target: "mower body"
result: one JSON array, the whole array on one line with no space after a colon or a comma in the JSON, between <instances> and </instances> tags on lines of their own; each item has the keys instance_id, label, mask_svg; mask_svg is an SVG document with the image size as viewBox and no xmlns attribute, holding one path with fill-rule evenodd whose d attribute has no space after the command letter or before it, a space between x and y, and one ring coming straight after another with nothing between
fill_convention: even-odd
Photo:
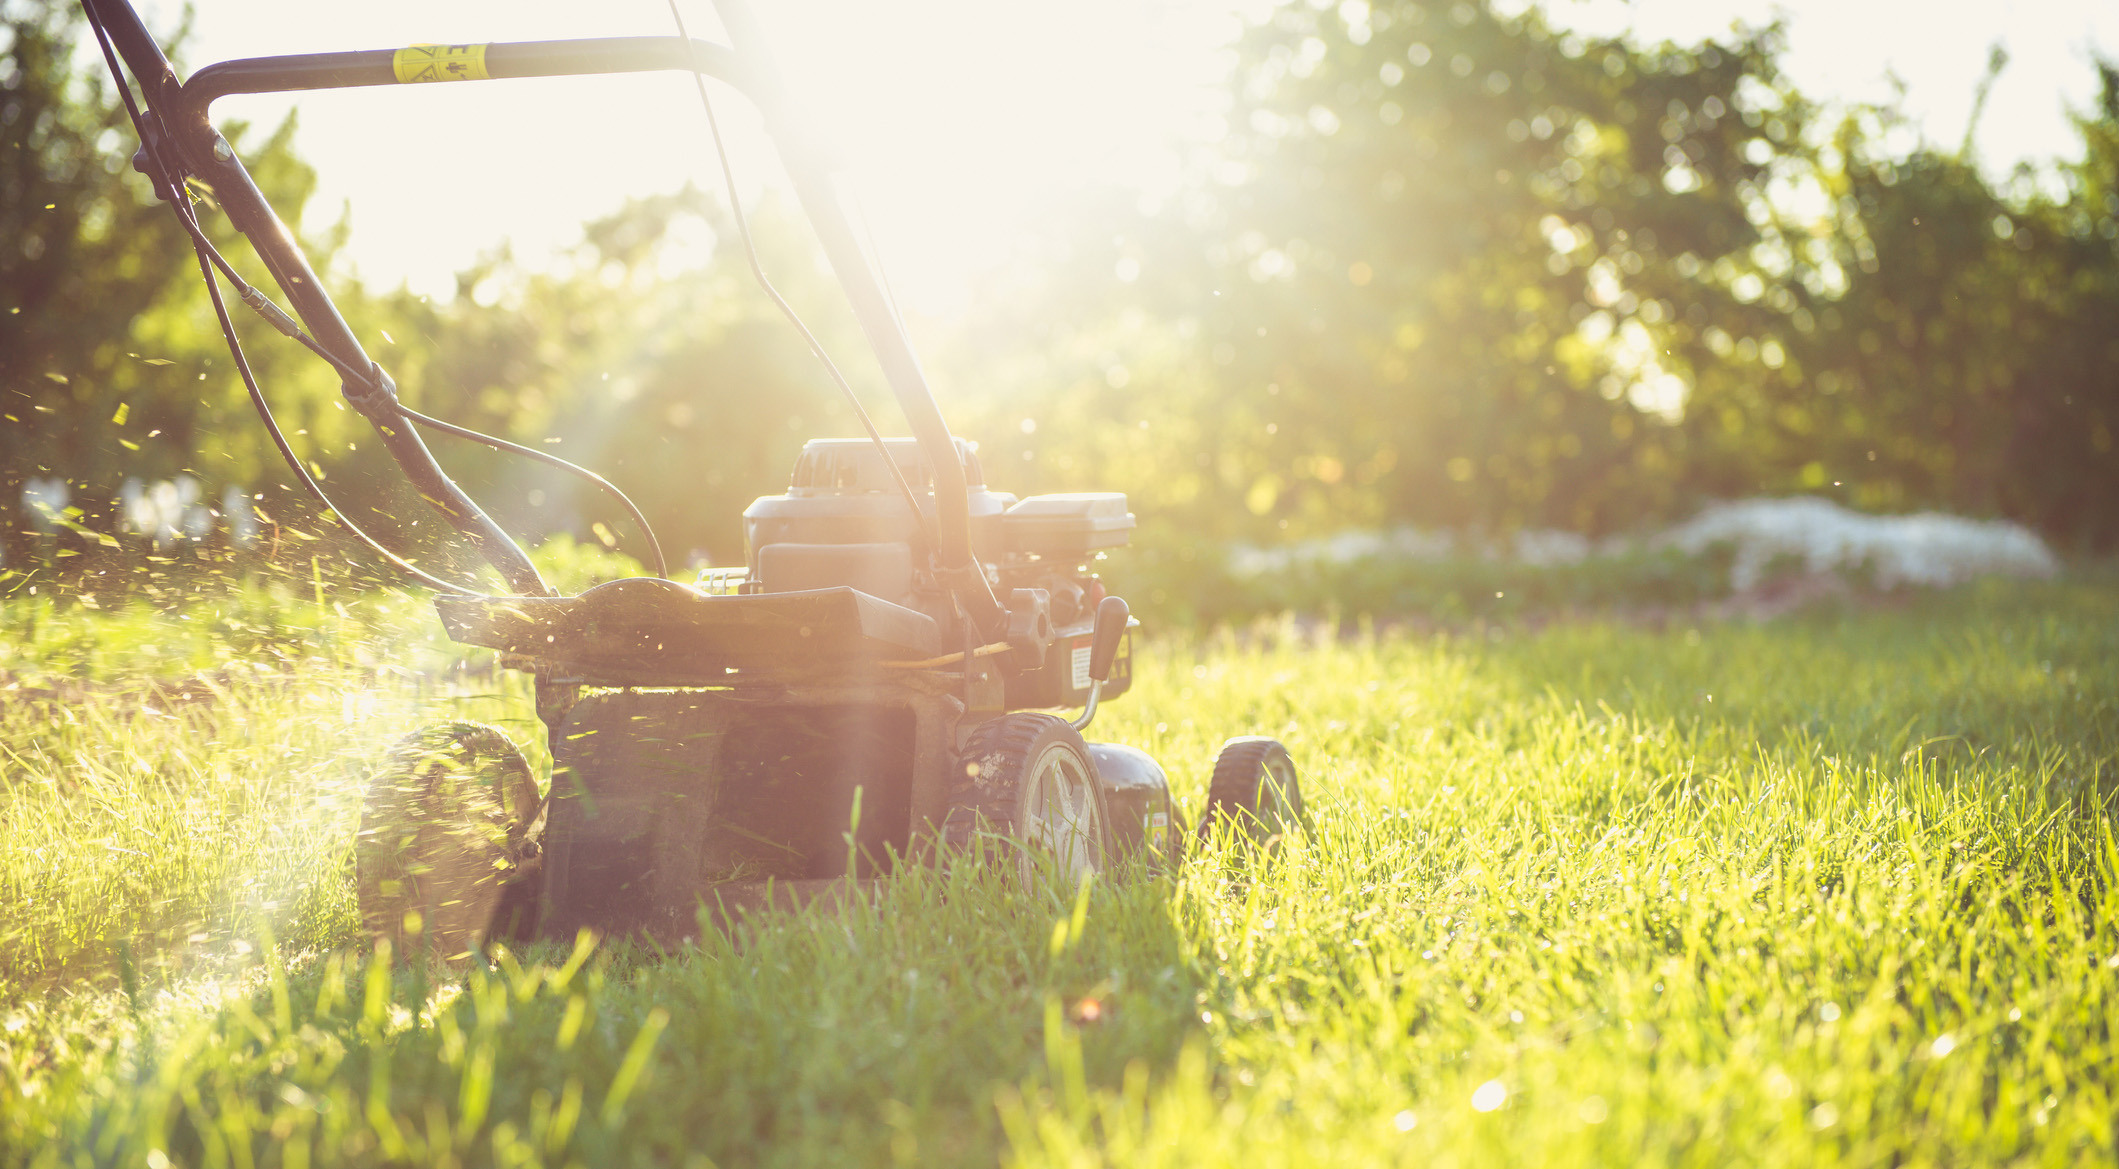
<instances>
[{"instance_id":1,"label":"mower body","mask_svg":"<svg viewBox=\"0 0 2119 1169\"><path fill-rule=\"evenodd\" d=\"M1100 684L1089 677L1094 621L1104 586L1089 568L1102 552L1124 545L1134 522L1121 495L1109 493L1016 497L987 489L972 445L956 443L980 566L1019 618L1009 640L981 647L932 570L924 514L914 515L876 444L863 440L814 440L802 450L787 493L758 499L744 514L748 560L743 572L706 572L700 588L653 578L622 579L564 598L438 597L437 608L453 639L502 651L506 663L538 677L554 764L538 866L530 868L539 933L568 938L581 928L679 938L695 933L701 908L724 913L883 875L936 849L978 725L1013 711L1084 707L1095 684L1106 701L1131 688L1130 628ZM1086 743L1108 814L1107 864L1176 849L1176 823L1162 769L1137 749ZM931 508L934 476L916 443L894 439L884 445L918 498Z\"/></svg>"},{"instance_id":2,"label":"mower body","mask_svg":"<svg viewBox=\"0 0 2119 1169\"><path fill-rule=\"evenodd\" d=\"M1080 739L1099 702L1131 687L1130 614L1089 569L1134 527L1122 494L1012 496L988 490L973 447L951 435L891 298L840 201L827 152L798 120L744 0L715 0L730 44L679 37L625 37L296 54L217 63L182 80L128 0L81 0L115 71L121 57L138 88L136 165L192 233L210 289L219 287L188 191L197 184L256 250L291 312L245 284L241 301L334 365L348 405L368 419L411 484L498 574L508 595L438 595L436 603L449 635L531 673L556 768L542 799L519 751L494 729L453 722L408 735L371 785L355 850L363 922L375 937L460 958L480 945L489 920L567 938L580 929L680 938L696 933L703 913L780 904L989 840L1013 850L1026 879L1040 856L1065 877L1177 852L1182 837L1162 769L1143 751ZM658 576L615 581L571 597L556 595L521 548L445 473L418 435L422 426L482 437L405 408L210 115L213 102L229 95L675 69L730 85L750 99L779 143L790 179L912 438L814 441L803 450L786 494L759 499L745 512L746 566L684 584ZM1223 746L1203 816L1267 838L1301 817L1293 761L1276 741L1242 737ZM224 313L223 331L267 427L279 434ZM323 505L333 505L282 439L282 454ZM376 551L414 575L423 571L371 539Z\"/></svg>"}]
</instances>

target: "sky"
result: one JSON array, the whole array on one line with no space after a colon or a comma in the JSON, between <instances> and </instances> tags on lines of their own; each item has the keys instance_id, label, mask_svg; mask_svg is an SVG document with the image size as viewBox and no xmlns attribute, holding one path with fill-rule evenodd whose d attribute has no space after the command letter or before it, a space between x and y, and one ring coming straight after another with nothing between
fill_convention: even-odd
<instances>
[{"instance_id":1,"label":"sky","mask_svg":"<svg viewBox=\"0 0 2119 1169\"><path fill-rule=\"evenodd\" d=\"M1241 13L1258 11L1259 0L902 0L754 0L782 71L853 165L853 183L897 292L917 312L946 318L962 308L975 273L1002 261L1018 231L1079 185L1115 182L1153 187L1174 177L1176 144L1199 138L1211 124ZM578 239L580 225L636 196L720 182L696 94L680 74L367 89L223 99L215 114L273 125L299 105L298 149L321 175L315 222L351 212L347 263L370 285L452 295L455 273L506 240L533 267ZM1976 151L1991 175L2073 151L2066 110L2088 108L2097 91L2092 49L2119 59L2119 0L2001 0L1948 4L1887 0L1551 0L1546 9L1556 25L1686 43L1780 16L1789 31L1784 69L1812 99L1880 103L1903 87L1903 102L1930 140L1954 147L1963 137L1974 89L1997 41L2011 54L1978 131ZM531 0L366 0L358 4L290 4L282 0L198 0L187 61L416 44L672 33L667 0L604 0L592 5ZM746 200L784 180L750 109L728 90L715 94ZM679 0L693 35L725 40L707 0ZM138 1L157 30L174 26L176 4Z\"/></svg>"}]
</instances>

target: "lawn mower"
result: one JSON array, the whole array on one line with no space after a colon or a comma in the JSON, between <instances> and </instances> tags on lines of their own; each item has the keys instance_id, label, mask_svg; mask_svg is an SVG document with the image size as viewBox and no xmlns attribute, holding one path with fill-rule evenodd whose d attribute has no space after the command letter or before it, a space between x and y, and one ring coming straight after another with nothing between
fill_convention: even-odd
<instances>
[{"instance_id":1,"label":"lawn mower","mask_svg":"<svg viewBox=\"0 0 2119 1169\"><path fill-rule=\"evenodd\" d=\"M326 508L332 503L282 435L238 343L220 285L338 371L347 404L367 418L414 487L506 582L500 595L430 575L337 516L378 554L430 588L447 634L531 675L554 766L546 795L518 746L491 726L441 723L399 741L367 794L354 852L362 918L373 936L459 958L496 933L572 938L581 930L670 941L694 936L707 919L849 893L901 866L980 857L1026 882L1077 883L1089 874L1173 864L1187 835L1158 762L1135 747L1083 741L1099 706L1130 689L1135 618L1090 569L1098 555L1127 544L1134 520L1121 493L1050 494L1020 499L988 488L974 446L949 432L885 286L858 242L816 139L804 133L766 60L755 19L740 0L718 0L730 45L679 35L407 48L255 58L208 65L181 82L128 0L81 0L142 141L134 161L189 234L245 388L295 475ZM743 513L746 565L673 582L640 512L605 480L543 452L472 432L410 409L349 329L303 254L207 115L215 99L234 94L672 69L730 84L759 106L824 250L912 433L887 440L758 264L732 180L728 194L756 275L846 394L868 434L806 444L785 493L758 499ZM582 474L617 497L645 532L656 573L557 596L514 541L435 463L421 428L473 439ZM1231 738L1216 758L1201 830L1225 820L1256 836L1276 833L1301 815L1301 790L1289 752L1269 738ZM242 280L197 224L192 188L204 188L256 250L293 312Z\"/></svg>"}]
</instances>

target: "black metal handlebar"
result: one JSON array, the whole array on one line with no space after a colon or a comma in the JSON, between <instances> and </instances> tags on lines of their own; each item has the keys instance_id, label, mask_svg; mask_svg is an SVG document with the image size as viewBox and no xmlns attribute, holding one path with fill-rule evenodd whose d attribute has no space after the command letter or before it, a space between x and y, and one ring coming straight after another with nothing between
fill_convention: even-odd
<instances>
[{"instance_id":1,"label":"black metal handlebar","mask_svg":"<svg viewBox=\"0 0 2119 1169\"><path fill-rule=\"evenodd\" d=\"M471 45L455 45L295 55L221 62L201 68L181 88L187 110L202 118L213 101L230 95L390 85L426 81L478 80L656 71L698 71L743 89L735 56L727 47L703 40L668 37L628 37Z\"/></svg>"}]
</instances>

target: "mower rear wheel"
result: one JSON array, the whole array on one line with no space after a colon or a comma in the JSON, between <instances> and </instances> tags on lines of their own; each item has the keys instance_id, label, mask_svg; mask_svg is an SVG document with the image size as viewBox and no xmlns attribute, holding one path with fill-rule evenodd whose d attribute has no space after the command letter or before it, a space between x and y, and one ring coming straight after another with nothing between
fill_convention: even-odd
<instances>
[{"instance_id":1,"label":"mower rear wheel","mask_svg":"<svg viewBox=\"0 0 2119 1169\"><path fill-rule=\"evenodd\" d=\"M943 837L951 852L973 851L982 830L1003 839L1010 847L1011 866L1027 887L1049 874L1062 888L1071 889L1087 876L1110 869L1114 855L1109 810L1092 760L1078 732L1064 720L1046 714L1011 713L982 724L975 729L960 757L961 769L952 786Z\"/></svg>"},{"instance_id":2,"label":"mower rear wheel","mask_svg":"<svg viewBox=\"0 0 2119 1169\"><path fill-rule=\"evenodd\" d=\"M1303 819L1303 805L1298 776L1289 751L1277 740L1261 737L1229 738L1218 753L1209 787L1207 807L1199 828L1203 839L1218 821L1231 822L1239 832L1254 839L1267 839L1297 826Z\"/></svg>"},{"instance_id":3,"label":"mower rear wheel","mask_svg":"<svg viewBox=\"0 0 2119 1169\"><path fill-rule=\"evenodd\" d=\"M421 728L398 741L367 790L354 851L358 903L364 927L371 939L388 939L401 957L423 948L436 957L450 962L466 957L484 943L511 888L534 863L542 804L530 766L516 745L499 729L471 722L453 722Z\"/></svg>"}]
</instances>

